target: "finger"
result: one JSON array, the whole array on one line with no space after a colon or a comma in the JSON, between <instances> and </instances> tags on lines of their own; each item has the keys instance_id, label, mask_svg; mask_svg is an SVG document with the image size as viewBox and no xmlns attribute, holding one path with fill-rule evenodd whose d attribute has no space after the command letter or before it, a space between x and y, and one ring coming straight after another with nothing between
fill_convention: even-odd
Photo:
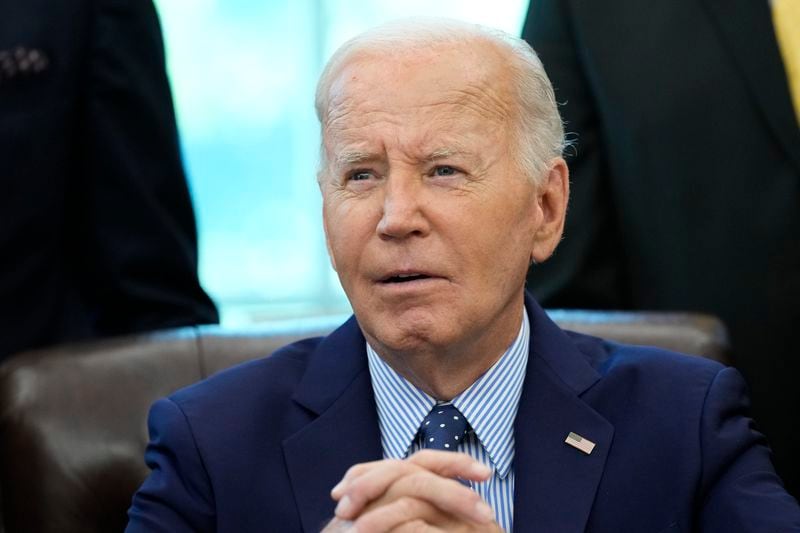
<instances>
[{"instance_id":1,"label":"finger","mask_svg":"<svg viewBox=\"0 0 800 533\"><path fill-rule=\"evenodd\" d=\"M494 520L494 513L491 507L474 491L451 479L443 477L426 470L421 470L398 479L387 491L384 499L390 500L405 497L411 497L422 500L432 505L436 508L457 518L477 524L485 524Z\"/></svg>"},{"instance_id":2,"label":"finger","mask_svg":"<svg viewBox=\"0 0 800 533\"><path fill-rule=\"evenodd\" d=\"M418 471L423 472L428 470L438 475L448 477L457 477L479 481L486 479L491 473L491 469L466 454L428 450L424 450L405 461L388 460L370 463L351 469L345 477L346 481L336 488L339 499L335 514L341 518L350 519L356 516L370 502L382 496L390 486L402 477ZM469 498L453 506L454 512L468 519L482 523L482 517L489 514L487 507L478 505L478 499ZM441 495L438 501L445 504L453 502L453 495L448 492ZM462 486L456 494L475 495Z\"/></svg>"},{"instance_id":3,"label":"finger","mask_svg":"<svg viewBox=\"0 0 800 533\"><path fill-rule=\"evenodd\" d=\"M351 519L357 516L368 503L382 496L390 486L403 476L418 471L423 471L421 467L407 461L391 460L385 460L374 463L368 468L360 469L360 474L349 479L340 490L340 498L335 511L336 516L345 519Z\"/></svg>"},{"instance_id":4,"label":"finger","mask_svg":"<svg viewBox=\"0 0 800 533\"><path fill-rule=\"evenodd\" d=\"M491 476L491 469L468 455L460 453L424 450L415 454L405 461L387 460L361 464L351 468L345 476L345 480L336 487L336 492L339 502L335 511L337 516L344 519L353 519L370 502L382 496L390 486L403 476L418 471L428 470L442 476L482 481ZM458 507L458 514L476 520L487 513L486 509L469 499Z\"/></svg>"},{"instance_id":5,"label":"finger","mask_svg":"<svg viewBox=\"0 0 800 533\"><path fill-rule=\"evenodd\" d=\"M359 533L385 533L402 526L420 525L427 526L434 520L443 518L440 511L427 502L411 497L404 497L395 500L385 505L381 505L370 509L358 518L353 525Z\"/></svg>"},{"instance_id":6,"label":"finger","mask_svg":"<svg viewBox=\"0 0 800 533\"><path fill-rule=\"evenodd\" d=\"M357 464L348 469L340 482L336 485L335 485L331 491L331 495L334 500L339 500L344 492L344 487L351 481L365 472L384 463L387 460L379 460L370 462Z\"/></svg>"},{"instance_id":7,"label":"finger","mask_svg":"<svg viewBox=\"0 0 800 533\"><path fill-rule=\"evenodd\" d=\"M391 530L391 533L445 533L445 530L427 523L422 520L415 520L403 524Z\"/></svg>"},{"instance_id":8,"label":"finger","mask_svg":"<svg viewBox=\"0 0 800 533\"><path fill-rule=\"evenodd\" d=\"M466 454L448 451L428 450L421 450L410 457L408 461L418 465L426 469L445 477L466 479L476 481L486 481L492 474L491 468L477 460Z\"/></svg>"},{"instance_id":9,"label":"finger","mask_svg":"<svg viewBox=\"0 0 800 533\"><path fill-rule=\"evenodd\" d=\"M353 524L351 521L341 520L335 517L325 526L321 533L344 533L352 530Z\"/></svg>"}]
</instances>

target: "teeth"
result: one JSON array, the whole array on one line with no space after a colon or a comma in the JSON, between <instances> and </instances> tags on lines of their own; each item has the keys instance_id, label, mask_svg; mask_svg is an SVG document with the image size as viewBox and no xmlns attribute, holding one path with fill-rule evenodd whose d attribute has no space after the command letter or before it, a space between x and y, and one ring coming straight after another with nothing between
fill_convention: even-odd
<instances>
[{"instance_id":1,"label":"teeth","mask_svg":"<svg viewBox=\"0 0 800 533\"><path fill-rule=\"evenodd\" d=\"M402 278L406 278L418 276L420 274L400 274L395 277Z\"/></svg>"}]
</instances>

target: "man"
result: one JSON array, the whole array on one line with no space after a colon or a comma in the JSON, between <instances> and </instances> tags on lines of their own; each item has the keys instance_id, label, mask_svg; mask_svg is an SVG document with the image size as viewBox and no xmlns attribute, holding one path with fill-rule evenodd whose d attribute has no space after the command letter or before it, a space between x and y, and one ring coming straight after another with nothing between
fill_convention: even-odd
<instances>
[{"instance_id":1,"label":"man","mask_svg":"<svg viewBox=\"0 0 800 533\"><path fill-rule=\"evenodd\" d=\"M773 471L761 436L749 428L742 382L737 372L706 360L616 344L561 331L524 291L527 266L547 260L561 237L568 195L567 168L561 156L563 133L550 85L534 52L520 40L460 22L422 19L388 24L345 43L329 62L318 85L317 104L323 139L320 185L330 257L353 307L355 316L328 337L292 344L270 357L229 371L158 402L150 414L151 441L146 458L153 471L133 500L128 531L357 531L681 531L799 531L800 511Z\"/></svg>"},{"instance_id":2,"label":"man","mask_svg":"<svg viewBox=\"0 0 800 533\"><path fill-rule=\"evenodd\" d=\"M752 387L753 413L775 453L775 466L794 496L800 496L800 392L800 355L796 340L800 295L800 63L789 79L791 60L800 61L800 41L792 43L775 30L784 26L800 39L800 11L797 0L688 0L583 2L574 0L532 0L523 35L539 53L554 84L568 130L576 134L576 147L567 152L573 188L564 240L551 261L530 271L529 286L539 301L550 307L698 310L722 317L731 335L734 362Z\"/></svg>"},{"instance_id":3,"label":"man","mask_svg":"<svg viewBox=\"0 0 800 533\"><path fill-rule=\"evenodd\" d=\"M181 160L158 20L151 0L37 0L0 2L0 258L0 359L20 351L61 342L191 324L218 322L217 311L198 281L195 221Z\"/></svg>"}]
</instances>

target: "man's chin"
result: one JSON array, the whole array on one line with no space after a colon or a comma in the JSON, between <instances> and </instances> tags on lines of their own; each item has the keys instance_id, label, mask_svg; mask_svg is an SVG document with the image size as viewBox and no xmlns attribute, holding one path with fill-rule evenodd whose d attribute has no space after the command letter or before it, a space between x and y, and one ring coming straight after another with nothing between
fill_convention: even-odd
<instances>
[{"instance_id":1,"label":"man's chin","mask_svg":"<svg viewBox=\"0 0 800 533\"><path fill-rule=\"evenodd\" d=\"M375 342L381 347L397 353L425 350L447 342L444 315L426 310L413 309L395 314L385 314L379 317L370 317L365 322L361 322L368 339Z\"/></svg>"}]
</instances>

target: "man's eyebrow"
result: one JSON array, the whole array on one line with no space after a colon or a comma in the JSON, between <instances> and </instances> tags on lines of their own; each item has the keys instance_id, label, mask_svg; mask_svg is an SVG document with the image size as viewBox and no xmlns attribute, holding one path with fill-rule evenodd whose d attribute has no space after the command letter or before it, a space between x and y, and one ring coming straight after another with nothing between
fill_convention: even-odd
<instances>
[{"instance_id":1,"label":"man's eyebrow","mask_svg":"<svg viewBox=\"0 0 800 533\"><path fill-rule=\"evenodd\" d=\"M350 150L340 152L335 159L337 166L345 166L367 162L374 161L380 158L380 155L370 152L354 150ZM420 159L421 161L428 162L432 162L459 155L469 155L472 153L458 147L443 147L434 150Z\"/></svg>"},{"instance_id":2,"label":"man's eyebrow","mask_svg":"<svg viewBox=\"0 0 800 533\"><path fill-rule=\"evenodd\" d=\"M425 162L431 162L452 157L458 155L469 155L469 152L460 148L456 147L443 147L433 151L423 158Z\"/></svg>"},{"instance_id":3,"label":"man's eyebrow","mask_svg":"<svg viewBox=\"0 0 800 533\"><path fill-rule=\"evenodd\" d=\"M379 157L375 154L370 152L358 151L344 151L336 155L336 162L338 166L345 166L364 162L374 160Z\"/></svg>"}]
</instances>

